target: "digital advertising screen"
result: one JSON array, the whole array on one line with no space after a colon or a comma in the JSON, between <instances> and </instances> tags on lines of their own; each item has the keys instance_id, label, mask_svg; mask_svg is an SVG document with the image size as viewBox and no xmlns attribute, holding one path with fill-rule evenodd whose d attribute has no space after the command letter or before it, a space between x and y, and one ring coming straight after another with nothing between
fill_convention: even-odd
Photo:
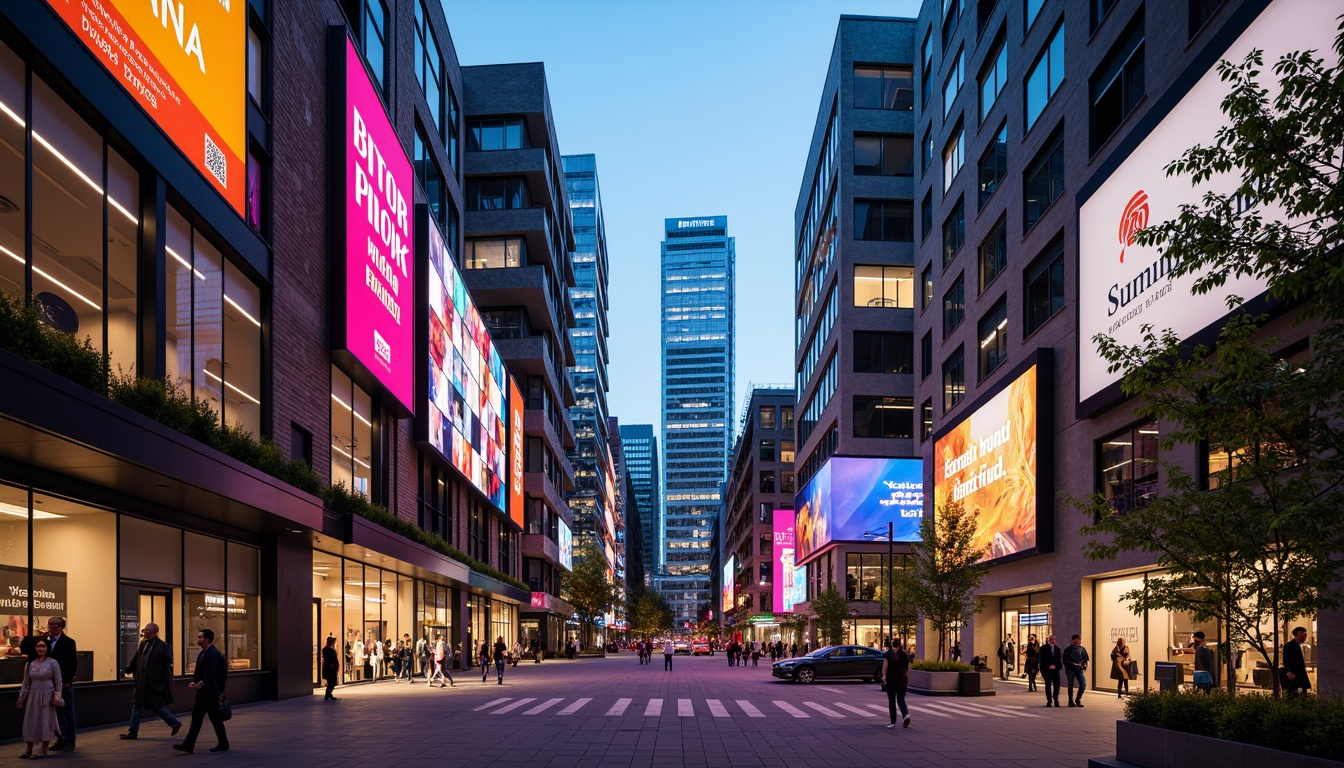
<instances>
[{"instance_id":1,"label":"digital advertising screen","mask_svg":"<svg viewBox=\"0 0 1344 768\"><path fill-rule=\"evenodd\" d=\"M791 588L793 582L796 563L795 556L795 511L790 509L778 509L773 512L772 523L773 549L773 613L792 613L793 607Z\"/></svg>"},{"instance_id":2,"label":"digital advertising screen","mask_svg":"<svg viewBox=\"0 0 1344 768\"><path fill-rule=\"evenodd\" d=\"M344 348L408 410L415 412L415 257L413 197L414 179L412 166L351 39L342 33L344 57L343 142L336 155L342 160L336 183L343 198L344 239L337 237L338 264L343 262L344 289L341 310ZM432 257L443 250L441 242L429 248Z\"/></svg>"},{"instance_id":3,"label":"digital advertising screen","mask_svg":"<svg viewBox=\"0 0 1344 768\"><path fill-rule=\"evenodd\" d=\"M722 570L721 605L721 610L726 613L734 608L735 594L734 576L735 568L735 555L731 555Z\"/></svg>"},{"instance_id":4,"label":"digital advertising screen","mask_svg":"<svg viewBox=\"0 0 1344 768\"><path fill-rule=\"evenodd\" d=\"M786 593L786 601L792 611L792 607L807 601L806 581L807 581L807 565L796 565L793 570L792 582L789 587Z\"/></svg>"},{"instance_id":5,"label":"digital advertising screen","mask_svg":"<svg viewBox=\"0 0 1344 768\"><path fill-rule=\"evenodd\" d=\"M804 562L832 541L863 541L865 531L881 529L885 532L888 522L894 523L893 534L896 542L918 541L924 505L924 491L921 460L912 458L885 459L880 458L831 457L796 496L795 548L797 562Z\"/></svg>"},{"instance_id":6,"label":"digital advertising screen","mask_svg":"<svg viewBox=\"0 0 1344 768\"><path fill-rule=\"evenodd\" d=\"M193 165L241 217L246 215L246 23L247 3L243 0L101 0L94 2L75 0L47 0L48 4Z\"/></svg>"},{"instance_id":7,"label":"digital advertising screen","mask_svg":"<svg viewBox=\"0 0 1344 768\"><path fill-rule=\"evenodd\" d=\"M508 392L509 465L509 489L508 516L521 530L525 525L524 494L525 465L524 460L524 402L520 391L515 381L509 376Z\"/></svg>"},{"instance_id":8,"label":"digital advertising screen","mask_svg":"<svg viewBox=\"0 0 1344 768\"><path fill-rule=\"evenodd\" d=\"M514 487L508 455L509 439L506 422L505 386L516 390L456 267L435 226L429 225L428 325L428 387L427 430L429 443L498 508L505 511ZM521 496L521 476L518 477L517 494ZM514 443L522 441L519 434L513 435ZM521 517L521 502L515 514Z\"/></svg>"},{"instance_id":9,"label":"digital advertising screen","mask_svg":"<svg viewBox=\"0 0 1344 768\"><path fill-rule=\"evenodd\" d=\"M561 566L567 570L573 571L573 538L571 529L563 519L558 520L559 526L558 540L559 556Z\"/></svg>"},{"instance_id":10,"label":"digital advertising screen","mask_svg":"<svg viewBox=\"0 0 1344 768\"><path fill-rule=\"evenodd\" d=\"M1049 551L1051 525L1041 524L1050 520L1051 484L1042 474L1038 434L1048 435L1038 406L1048 364L1040 357L1010 377L965 412L969 415L936 435L933 460L934 514L946 503L959 503L978 516L974 546L983 549L985 561L1036 551Z\"/></svg>"}]
</instances>

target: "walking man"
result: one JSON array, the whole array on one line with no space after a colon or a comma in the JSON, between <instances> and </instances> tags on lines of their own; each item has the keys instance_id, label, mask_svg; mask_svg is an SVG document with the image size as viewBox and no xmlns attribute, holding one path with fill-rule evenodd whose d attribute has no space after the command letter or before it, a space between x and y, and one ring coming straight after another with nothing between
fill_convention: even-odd
<instances>
[{"instance_id":1,"label":"walking man","mask_svg":"<svg viewBox=\"0 0 1344 768\"><path fill-rule=\"evenodd\" d=\"M1070 707L1083 707L1082 696L1086 687L1086 672L1090 658L1086 648L1082 646L1080 634L1073 634L1071 640L1071 645L1063 651L1062 655L1067 679L1067 684ZM1075 699L1074 691L1075 681L1077 685L1077 694Z\"/></svg>"},{"instance_id":2,"label":"walking man","mask_svg":"<svg viewBox=\"0 0 1344 768\"><path fill-rule=\"evenodd\" d=\"M497 680L499 685L503 685L503 674L508 652L508 646L506 645L502 636L498 636L493 648L494 654L494 659L497 675Z\"/></svg>"},{"instance_id":3,"label":"walking man","mask_svg":"<svg viewBox=\"0 0 1344 768\"><path fill-rule=\"evenodd\" d=\"M1062 651L1057 645L1055 636L1050 634L1046 644L1041 647L1039 657L1039 666L1046 695L1046 706L1059 708L1058 696L1060 688L1060 676L1063 665Z\"/></svg>"},{"instance_id":4,"label":"walking man","mask_svg":"<svg viewBox=\"0 0 1344 768\"><path fill-rule=\"evenodd\" d=\"M675 647L671 637L665 640L663 651L665 659L665 671L671 671L672 667L672 662L675 651Z\"/></svg>"},{"instance_id":5,"label":"walking man","mask_svg":"<svg viewBox=\"0 0 1344 768\"><path fill-rule=\"evenodd\" d=\"M1299 626L1292 630L1292 639L1283 647L1284 678L1283 685L1288 699L1295 698L1311 689L1311 684L1308 677L1303 646L1307 638L1307 628Z\"/></svg>"},{"instance_id":6,"label":"walking man","mask_svg":"<svg viewBox=\"0 0 1344 768\"><path fill-rule=\"evenodd\" d=\"M147 708L159 716L172 730L172 735L176 735L182 724L166 707L173 702L172 690L173 658L171 649L159 636L159 626L149 622L142 631L143 638L134 657L130 660L124 672L134 676L133 701L129 730L118 737L124 740L137 739L143 708Z\"/></svg>"},{"instance_id":7,"label":"walking man","mask_svg":"<svg viewBox=\"0 0 1344 768\"><path fill-rule=\"evenodd\" d=\"M75 751L76 727L76 715L73 694L73 685L77 669L77 645L74 639L64 633L66 622L65 617L55 616L48 619L48 656L58 663L61 672L62 688L59 695L63 704L55 709L60 736L51 748L56 751L69 752Z\"/></svg>"},{"instance_id":8,"label":"walking man","mask_svg":"<svg viewBox=\"0 0 1344 768\"><path fill-rule=\"evenodd\" d=\"M882 671L883 686L888 698L890 721L888 728L896 728L898 707L902 720L903 727L908 728L910 724L909 712L905 699L907 689L910 658L899 640L894 644L888 641L888 649L883 656Z\"/></svg>"},{"instance_id":9,"label":"walking man","mask_svg":"<svg viewBox=\"0 0 1344 768\"><path fill-rule=\"evenodd\" d=\"M339 679L339 655L335 648L336 640L334 636L329 635L322 650L322 676L326 684L326 689L324 701L334 701L338 699L333 695L334 689Z\"/></svg>"},{"instance_id":10,"label":"walking man","mask_svg":"<svg viewBox=\"0 0 1344 768\"><path fill-rule=\"evenodd\" d=\"M1004 640L999 646L997 655L1000 661L1000 679L1004 681L1008 680L1008 675L1012 670L1015 657L1015 645L1012 635L1007 635Z\"/></svg>"},{"instance_id":11,"label":"walking man","mask_svg":"<svg viewBox=\"0 0 1344 768\"><path fill-rule=\"evenodd\" d=\"M419 663L421 673L428 678L430 676L429 663L430 652L428 646L428 641L426 636L422 636L416 641L415 648L415 656ZM414 683L413 674L410 682Z\"/></svg>"},{"instance_id":12,"label":"walking man","mask_svg":"<svg viewBox=\"0 0 1344 768\"><path fill-rule=\"evenodd\" d=\"M1217 680L1214 655L1212 651L1206 644L1206 634L1200 629L1194 633L1192 641L1194 646L1194 668L1193 683L1194 687L1204 693L1210 693Z\"/></svg>"},{"instance_id":13,"label":"walking man","mask_svg":"<svg viewBox=\"0 0 1344 768\"><path fill-rule=\"evenodd\" d=\"M172 745L174 749L191 754L194 750L194 746L202 726L204 717L208 715L219 743L209 751L214 752L228 751L230 747L223 721L220 716L220 704L224 698L224 688L227 675L227 666L221 653L213 644L214 634L210 628L204 628L197 634L196 641L201 650L197 657L192 682L188 684L195 692L191 724L184 743Z\"/></svg>"}]
</instances>

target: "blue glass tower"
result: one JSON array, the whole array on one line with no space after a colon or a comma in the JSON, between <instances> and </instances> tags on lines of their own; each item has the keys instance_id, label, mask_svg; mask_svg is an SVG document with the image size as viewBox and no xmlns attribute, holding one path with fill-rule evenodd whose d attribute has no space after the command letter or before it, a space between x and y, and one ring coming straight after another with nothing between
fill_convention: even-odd
<instances>
[{"instance_id":1,"label":"blue glass tower","mask_svg":"<svg viewBox=\"0 0 1344 768\"><path fill-rule=\"evenodd\" d=\"M733 439L735 240L727 235L727 216L666 219L661 255L663 474L664 502L658 584L673 609L677 629L705 618L711 607L710 582L711 538Z\"/></svg>"}]
</instances>

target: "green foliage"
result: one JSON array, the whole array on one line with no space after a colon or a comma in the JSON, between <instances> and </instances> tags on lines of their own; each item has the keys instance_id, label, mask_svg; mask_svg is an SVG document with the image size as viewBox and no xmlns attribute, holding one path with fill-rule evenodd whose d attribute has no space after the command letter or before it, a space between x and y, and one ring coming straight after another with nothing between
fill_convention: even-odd
<instances>
[{"instance_id":1,"label":"green foliage","mask_svg":"<svg viewBox=\"0 0 1344 768\"><path fill-rule=\"evenodd\" d=\"M817 633L823 645L836 645L844 643L844 622L848 617L848 603L832 582L827 589L811 601L810 605L817 618Z\"/></svg>"},{"instance_id":2,"label":"green foliage","mask_svg":"<svg viewBox=\"0 0 1344 768\"><path fill-rule=\"evenodd\" d=\"M1245 743L1333 760L1344 760L1344 700L1336 698L1320 698L1310 695L1290 700L1259 694L1230 695L1219 691L1211 694L1146 692L1131 697L1126 701L1125 717L1134 723Z\"/></svg>"},{"instance_id":3,"label":"green foliage","mask_svg":"<svg viewBox=\"0 0 1344 768\"><path fill-rule=\"evenodd\" d=\"M948 647L948 636L982 610L984 606L975 596L988 568L980 561L984 553L974 546L977 515L966 510L962 504L953 502L939 507L932 518L925 517L921 523L921 540L912 544L907 567L898 573L899 589L905 595L909 605L927 620L939 637L936 658L942 659Z\"/></svg>"},{"instance_id":4,"label":"green foliage","mask_svg":"<svg viewBox=\"0 0 1344 768\"><path fill-rule=\"evenodd\" d=\"M107 392L110 366L108 357L94 348L88 336L82 339L53 329L43 321L39 308L33 299L20 300L0 290L0 346L83 387L102 394Z\"/></svg>"},{"instance_id":5,"label":"green foliage","mask_svg":"<svg viewBox=\"0 0 1344 768\"><path fill-rule=\"evenodd\" d=\"M947 660L914 660L909 667L913 670L936 672L967 672L974 671L974 667L968 664Z\"/></svg>"},{"instance_id":6,"label":"green foliage","mask_svg":"<svg viewBox=\"0 0 1344 768\"><path fill-rule=\"evenodd\" d=\"M643 590L627 605L627 616L632 633L638 637L652 637L671 629L673 623L674 613L662 594L652 590Z\"/></svg>"},{"instance_id":7,"label":"green foliage","mask_svg":"<svg viewBox=\"0 0 1344 768\"><path fill-rule=\"evenodd\" d=\"M619 586L610 578L604 554L590 538L574 551L572 571L561 574L561 596L574 607L577 616L583 624L591 626L598 618L610 610L619 597Z\"/></svg>"}]
</instances>

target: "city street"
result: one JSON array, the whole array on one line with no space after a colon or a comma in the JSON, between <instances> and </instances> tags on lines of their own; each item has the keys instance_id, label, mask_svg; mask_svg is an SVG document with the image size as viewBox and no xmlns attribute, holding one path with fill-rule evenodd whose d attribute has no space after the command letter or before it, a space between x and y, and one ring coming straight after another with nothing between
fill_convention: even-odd
<instances>
[{"instance_id":1,"label":"city street","mask_svg":"<svg viewBox=\"0 0 1344 768\"><path fill-rule=\"evenodd\" d=\"M503 687L469 672L456 674L456 686L445 689L391 682L341 687L333 704L314 697L239 707L228 726L232 750L225 754L208 754L215 741L207 723L193 757L174 754L166 727L156 720L143 724L138 741L119 741L114 726L82 732L77 753L53 756L61 762L105 766L140 766L168 761L211 765L366 766L462 765L467 766L879 766L1086 766L1087 758L1114 753L1114 723L1122 710L1112 694L1088 695L1084 709L1044 709L1043 695L1012 684L995 696L974 699L909 696L912 727L887 730L885 695L872 683L818 681L810 687L772 680L764 659L760 667L728 668L725 657L675 657L673 672L664 672L661 654L649 666L640 666L633 654L623 653L604 659L562 660L507 668Z\"/></svg>"}]
</instances>

